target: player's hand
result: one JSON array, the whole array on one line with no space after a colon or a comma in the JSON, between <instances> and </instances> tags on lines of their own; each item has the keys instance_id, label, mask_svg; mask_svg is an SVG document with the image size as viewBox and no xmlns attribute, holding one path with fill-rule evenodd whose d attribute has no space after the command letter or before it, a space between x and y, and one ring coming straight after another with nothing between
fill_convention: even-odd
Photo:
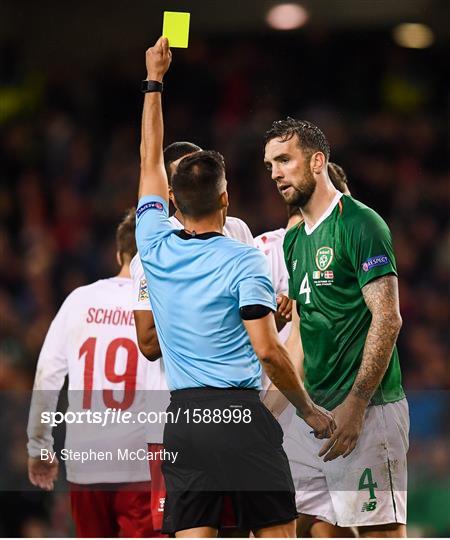
<instances>
[{"instance_id":1,"label":"player's hand","mask_svg":"<svg viewBox=\"0 0 450 540\"><path fill-rule=\"evenodd\" d=\"M291 321L292 313L292 300L282 293L281 295L277 296L277 315L285 320L286 323Z\"/></svg>"},{"instance_id":2,"label":"player's hand","mask_svg":"<svg viewBox=\"0 0 450 540\"><path fill-rule=\"evenodd\" d=\"M168 39L164 37L160 37L154 46L150 48L146 51L146 57L147 79L150 80L154 80L162 82L162 80L170 65L172 57L172 54L169 47Z\"/></svg>"},{"instance_id":3,"label":"player's hand","mask_svg":"<svg viewBox=\"0 0 450 540\"><path fill-rule=\"evenodd\" d=\"M345 458L354 450L360 435L362 429L366 407L366 403L356 397L349 395L340 405L333 410L335 420L337 426L335 431L331 438L324 444L319 453L319 457L325 456L324 461L330 461L335 459L340 456Z\"/></svg>"},{"instance_id":4,"label":"player's hand","mask_svg":"<svg viewBox=\"0 0 450 540\"><path fill-rule=\"evenodd\" d=\"M301 416L306 423L311 427L316 438L321 439L331 437L336 427L336 424L332 413L321 407L313 403L311 407L307 412L302 414Z\"/></svg>"},{"instance_id":5,"label":"player's hand","mask_svg":"<svg viewBox=\"0 0 450 540\"><path fill-rule=\"evenodd\" d=\"M56 480L58 475L59 463L55 455L53 462L49 460L43 460L37 457L28 457L28 474L30 482L35 486L47 491L52 491L54 488L54 483Z\"/></svg>"}]
</instances>

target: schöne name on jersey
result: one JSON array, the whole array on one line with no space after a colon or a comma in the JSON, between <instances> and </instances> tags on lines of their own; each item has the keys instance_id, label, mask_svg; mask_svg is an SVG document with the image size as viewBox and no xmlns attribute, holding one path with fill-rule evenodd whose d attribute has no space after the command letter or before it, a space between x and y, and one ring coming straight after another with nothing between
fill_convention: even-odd
<instances>
[{"instance_id":1,"label":"sch\u00f6ne name on jersey","mask_svg":"<svg viewBox=\"0 0 450 540\"><path fill-rule=\"evenodd\" d=\"M121 325L130 326L134 326L134 315L132 311L120 308L114 309L110 309L90 307L87 312L86 321L87 323L98 324L112 325L116 326Z\"/></svg>"}]
</instances>

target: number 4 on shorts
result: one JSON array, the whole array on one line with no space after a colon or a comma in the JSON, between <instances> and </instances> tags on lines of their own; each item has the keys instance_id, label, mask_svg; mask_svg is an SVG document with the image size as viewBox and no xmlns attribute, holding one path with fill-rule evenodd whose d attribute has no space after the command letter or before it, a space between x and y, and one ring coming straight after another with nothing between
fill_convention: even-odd
<instances>
[{"instance_id":1,"label":"number 4 on shorts","mask_svg":"<svg viewBox=\"0 0 450 540\"><path fill-rule=\"evenodd\" d=\"M375 490L378 486L376 482L373 481L372 472L370 468L366 468L363 472L360 478L358 490L369 489L370 499L376 499Z\"/></svg>"},{"instance_id":2,"label":"number 4 on shorts","mask_svg":"<svg viewBox=\"0 0 450 540\"><path fill-rule=\"evenodd\" d=\"M377 502L375 492L375 488L378 488L377 483L373 481L372 472L370 468L366 468L363 472L361 476L359 481L359 485L358 489L363 490L368 489L370 497L368 502L364 502L361 509L361 512L369 512L375 510L377 506Z\"/></svg>"}]
</instances>

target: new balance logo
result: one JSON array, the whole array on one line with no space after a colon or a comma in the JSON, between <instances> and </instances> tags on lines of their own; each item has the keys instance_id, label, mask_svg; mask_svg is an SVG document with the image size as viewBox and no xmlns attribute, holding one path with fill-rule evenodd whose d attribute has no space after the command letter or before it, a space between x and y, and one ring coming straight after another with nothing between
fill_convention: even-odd
<instances>
[{"instance_id":1,"label":"new balance logo","mask_svg":"<svg viewBox=\"0 0 450 540\"><path fill-rule=\"evenodd\" d=\"M365 502L362 507L361 512L370 511L376 510L377 502L376 500L374 501Z\"/></svg>"}]
</instances>

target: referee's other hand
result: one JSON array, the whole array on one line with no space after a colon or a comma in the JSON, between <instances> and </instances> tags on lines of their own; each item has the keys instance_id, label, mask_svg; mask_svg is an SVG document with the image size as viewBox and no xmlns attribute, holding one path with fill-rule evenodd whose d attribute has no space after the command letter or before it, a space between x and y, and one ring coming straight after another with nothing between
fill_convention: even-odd
<instances>
[{"instance_id":1,"label":"referee's other hand","mask_svg":"<svg viewBox=\"0 0 450 540\"><path fill-rule=\"evenodd\" d=\"M164 37L160 37L154 46L149 48L146 52L146 57L147 79L161 82L170 65L172 58L172 54L169 47L169 43L168 39Z\"/></svg>"},{"instance_id":2,"label":"referee's other hand","mask_svg":"<svg viewBox=\"0 0 450 540\"><path fill-rule=\"evenodd\" d=\"M311 427L316 438L321 439L330 438L336 428L336 425L333 414L325 409L313 403L310 410L302 415L303 420Z\"/></svg>"}]
</instances>

